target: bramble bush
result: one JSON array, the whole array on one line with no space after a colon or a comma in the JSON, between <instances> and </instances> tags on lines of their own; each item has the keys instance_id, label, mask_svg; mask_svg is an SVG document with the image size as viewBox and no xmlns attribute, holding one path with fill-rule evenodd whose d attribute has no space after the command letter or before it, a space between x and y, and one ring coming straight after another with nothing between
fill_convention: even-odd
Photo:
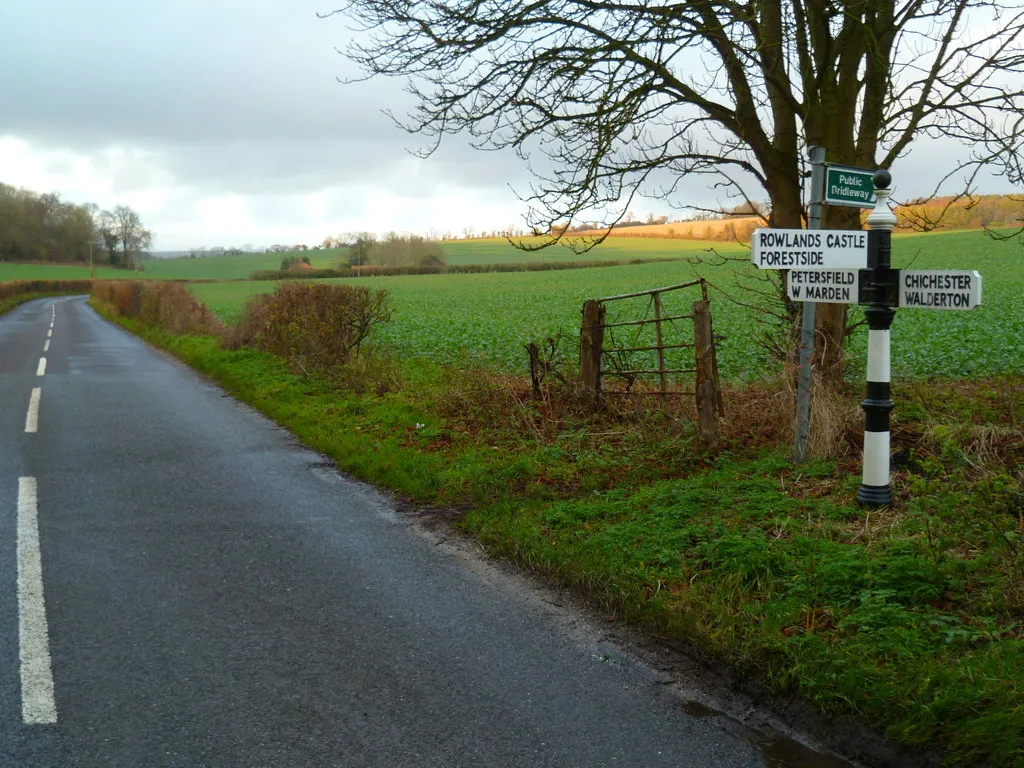
<instances>
[{"instance_id":1,"label":"bramble bush","mask_svg":"<svg viewBox=\"0 0 1024 768\"><path fill-rule=\"evenodd\" d=\"M302 368L329 371L358 359L361 348L374 327L390 319L392 312L390 294L385 290L371 290L362 286L303 283L280 283L274 293L256 296L245 305L240 322L225 342L230 349L248 346L285 357Z\"/></svg>"}]
</instances>

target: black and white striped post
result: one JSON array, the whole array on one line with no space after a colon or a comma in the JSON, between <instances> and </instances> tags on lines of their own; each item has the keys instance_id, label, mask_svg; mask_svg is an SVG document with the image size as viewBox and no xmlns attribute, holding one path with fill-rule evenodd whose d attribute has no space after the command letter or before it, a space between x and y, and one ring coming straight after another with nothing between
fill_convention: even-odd
<instances>
[{"instance_id":1,"label":"black and white striped post","mask_svg":"<svg viewBox=\"0 0 1024 768\"><path fill-rule=\"evenodd\" d=\"M856 500L863 505L878 507L892 503L892 493L890 485L890 415L893 405L890 395L890 330L895 313L893 291L897 275L891 268L891 232L898 220L887 205L891 175L886 171L878 171L874 176L876 204L868 218L868 256L866 288L871 302L865 311L868 327L866 398L860 403L865 415L862 482Z\"/></svg>"}]
</instances>

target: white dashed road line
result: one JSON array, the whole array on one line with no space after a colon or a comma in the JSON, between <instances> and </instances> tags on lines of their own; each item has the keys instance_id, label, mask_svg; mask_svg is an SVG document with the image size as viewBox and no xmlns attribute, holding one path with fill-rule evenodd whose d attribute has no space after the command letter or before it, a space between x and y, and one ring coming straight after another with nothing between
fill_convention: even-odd
<instances>
[{"instance_id":1,"label":"white dashed road line","mask_svg":"<svg viewBox=\"0 0 1024 768\"><path fill-rule=\"evenodd\" d=\"M41 357L38 365L37 372L36 376L44 376L46 368L46 357Z\"/></svg>"},{"instance_id":2,"label":"white dashed road line","mask_svg":"<svg viewBox=\"0 0 1024 768\"><path fill-rule=\"evenodd\" d=\"M36 387L32 389L26 420L25 433L36 433L38 429L39 410L42 387Z\"/></svg>"},{"instance_id":3,"label":"white dashed road line","mask_svg":"<svg viewBox=\"0 0 1024 768\"><path fill-rule=\"evenodd\" d=\"M17 540L20 662L21 666L22 710L23 721L27 724L54 724L57 719L42 576L41 555L39 540L37 503L37 482L35 477L20 477L19 482Z\"/></svg>"}]
</instances>

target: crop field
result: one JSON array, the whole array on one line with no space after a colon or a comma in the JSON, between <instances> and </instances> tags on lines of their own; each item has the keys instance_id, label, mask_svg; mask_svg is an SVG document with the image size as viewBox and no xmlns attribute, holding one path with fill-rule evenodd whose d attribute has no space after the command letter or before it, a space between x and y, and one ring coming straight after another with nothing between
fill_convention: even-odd
<instances>
[{"instance_id":1,"label":"crop field","mask_svg":"<svg viewBox=\"0 0 1024 768\"><path fill-rule=\"evenodd\" d=\"M348 281L391 291L396 315L377 337L405 355L461 364L473 363L517 373L526 371L525 343L563 332L563 352L573 361L581 307L585 300L686 282L699 275L710 281L715 334L719 335L719 361L722 375L730 379L757 378L768 370L769 360L756 341L763 329L758 320L759 312L729 302L728 297L751 300L741 287L741 276L754 274L753 267L712 266L684 261L604 268L532 273L469 274L366 278ZM892 330L893 372L897 378L938 376L964 378L1024 371L1024 250L1019 243L995 243L979 231L894 237L893 266L918 269L979 269L984 279L983 306L973 311L900 310ZM227 322L236 321L245 301L252 295L273 290L274 283L243 282L193 285L194 293ZM866 329L856 329L849 345L852 378L862 377ZM686 313L698 293L693 288L666 298L665 314ZM620 259L641 254L658 241L615 239ZM646 308L633 301L633 308L610 305L608 322L634 318ZM680 241L665 241L665 249Z\"/></svg>"},{"instance_id":2,"label":"crop field","mask_svg":"<svg viewBox=\"0 0 1024 768\"><path fill-rule=\"evenodd\" d=\"M309 256L313 268L330 268L337 264L339 257L339 248L293 254L248 254L236 256L160 259L145 260L143 271L139 272L101 267L95 267L95 279L131 280L136 279L208 280L245 280L253 270L275 270L280 268L283 257L288 255ZM46 279L68 280L90 278L89 266L57 264L24 264L0 262L0 281Z\"/></svg>"},{"instance_id":3,"label":"crop field","mask_svg":"<svg viewBox=\"0 0 1024 768\"><path fill-rule=\"evenodd\" d=\"M528 251L517 248L501 237L460 241L449 241L442 243L447 261L449 265L516 263L540 263L590 261L627 261L633 259L677 259L694 257L704 252L710 247L715 247L719 252L734 254L743 252L743 247L735 243L711 243L699 240L673 240L661 238L626 238L618 236L608 239L590 251L583 253L577 253L569 247L559 244L540 250ZM543 242L538 238L526 238L524 242L531 244Z\"/></svg>"},{"instance_id":4,"label":"crop field","mask_svg":"<svg viewBox=\"0 0 1024 768\"><path fill-rule=\"evenodd\" d=\"M447 262L452 265L516 263L538 263L594 261L626 261L634 259L676 259L692 257L703 252L713 245L721 253L740 253L743 247L733 243L711 243L693 240L635 239L630 242L620 242L619 238L609 240L591 251L580 254L565 246L559 245L537 251L527 251L514 247L506 239L489 238L464 241L450 241L442 244ZM254 253L237 256L215 256L146 260L142 273L99 267L95 269L95 279L159 279L227 281L248 279L251 273L258 270L278 270L285 256L308 256L314 269L327 269L337 267L344 249L335 248L294 253ZM0 281L44 279L85 279L89 277L89 267L80 265L0 263ZM536 237L527 242L541 242Z\"/></svg>"},{"instance_id":5,"label":"crop field","mask_svg":"<svg viewBox=\"0 0 1024 768\"><path fill-rule=\"evenodd\" d=\"M246 254L239 256L212 256L195 258L155 259L146 261L146 270L143 277L151 279L226 280L247 279L253 270L276 270L280 268L282 260L285 256L309 257L311 265L316 269L323 269L335 267L339 259L339 248L294 253Z\"/></svg>"}]
</instances>

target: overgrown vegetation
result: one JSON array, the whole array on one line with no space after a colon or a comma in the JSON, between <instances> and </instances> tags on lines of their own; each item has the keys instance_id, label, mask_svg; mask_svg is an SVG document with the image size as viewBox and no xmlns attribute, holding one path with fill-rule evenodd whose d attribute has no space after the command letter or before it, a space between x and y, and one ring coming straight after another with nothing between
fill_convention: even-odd
<instances>
[{"instance_id":1,"label":"overgrown vegetation","mask_svg":"<svg viewBox=\"0 0 1024 768\"><path fill-rule=\"evenodd\" d=\"M549 376L535 392L526 377L405 360L388 362L389 387L378 388L380 368L347 366L345 377L315 373L298 349L328 347L298 339L302 328L334 327L334 308L311 316L307 291L332 287L288 284L272 347L289 359L248 346L226 350L215 337L169 335L155 326L133 326L276 419L349 472L392 489L403 498L459 511L456 523L493 550L582 591L613 614L670 638L686 641L785 696L797 693L827 713L859 716L909 747L943 749L950 765L1024 765L1024 390L1018 375L959 382L936 379L894 382L895 505L871 512L851 504L859 479L859 387L853 386L817 406L816 426L832 433L817 450L830 457L799 468L788 463L793 394L777 382L764 381L728 386L718 454L697 451L689 401L636 396L628 408L612 404L595 415L577 395L569 377ZM246 312L250 340L267 327L272 297L263 297Z\"/></svg>"},{"instance_id":2,"label":"overgrown vegetation","mask_svg":"<svg viewBox=\"0 0 1024 768\"><path fill-rule=\"evenodd\" d=\"M175 334L212 334L220 336L224 331L224 326L215 315L180 283L151 281L98 281L93 284L91 295L106 306L110 312L120 317L130 318Z\"/></svg>"},{"instance_id":3,"label":"overgrown vegetation","mask_svg":"<svg viewBox=\"0 0 1024 768\"><path fill-rule=\"evenodd\" d=\"M363 286L333 285L306 283L280 283L273 294L256 295L245 305L240 322L226 338L226 347L232 349L247 346L281 356L302 370L349 376L353 362L366 363L368 355L362 355L367 338L376 326L389 320L391 316L390 296L386 290L371 290ZM388 366L379 366L381 375L374 383L374 390L384 392L389 384Z\"/></svg>"}]
</instances>

